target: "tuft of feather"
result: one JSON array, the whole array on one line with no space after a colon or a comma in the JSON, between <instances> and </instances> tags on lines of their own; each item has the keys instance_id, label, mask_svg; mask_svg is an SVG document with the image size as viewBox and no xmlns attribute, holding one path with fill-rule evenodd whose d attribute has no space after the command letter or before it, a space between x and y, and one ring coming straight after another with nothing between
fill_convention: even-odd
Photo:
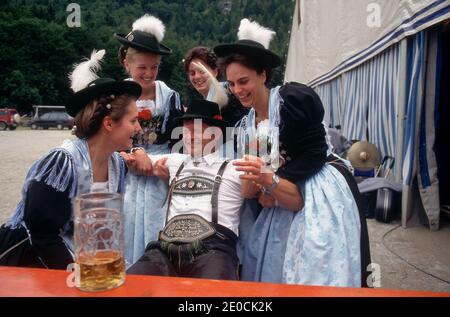
<instances>
[{"instance_id":1,"label":"tuft of feather","mask_svg":"<svg viewBox=\"0 0 450 317\"><path fill-rule=\"evenodd\" d=\"M132 31L137 30L154 35L158 41L159 43L163 40L165 33L165 27L162 21L152 15L146 14L145 15L135 21L132 26Z\"/></svg>"},{"instance_id":2,"label":"tuft of feather","mask_svg":"<svg viewBox=\"0 0 450 317\"><path fill-rule=\"evenodd\" d=\"M246 18L241 20L238 33L238 39L241 40L245 39L250 40L256 41L263 45L267 49L269 49L269 45L274 36L275 36L276 32L268 28L262 26L256 22L253 22Z\"/></svg>"},{"instance_id":3,"label":"tuft of feather","mask_svg":"<svg viewBox=\"0 0 450 317\"><path fill-rule=\"evenodd\" d=\"M213 96L213 100L211 100L219 105L220 109L224 107L224 106L228 104L228 96L224 87L220 84L216 78L202 63L192 62L193 65L198 69L206 74L207 73L209 90L211 90L214 92Z\"/></svg>"},{"instance_id":4,"label":"tuft of feather","mask_svg":"<svg viewBox=\"0 0 450 317\"><path fill-rule=\"evenodd\" d=\"M100 68L100 63L105 54L105 50L101 50L97 51L94 49L91 55L90 59L75 65L73 71L69 74L69 78L71 82L71 88L75 93L87 87L88 84L99 77L96 73Z\"/></svg>"}]
</instances>

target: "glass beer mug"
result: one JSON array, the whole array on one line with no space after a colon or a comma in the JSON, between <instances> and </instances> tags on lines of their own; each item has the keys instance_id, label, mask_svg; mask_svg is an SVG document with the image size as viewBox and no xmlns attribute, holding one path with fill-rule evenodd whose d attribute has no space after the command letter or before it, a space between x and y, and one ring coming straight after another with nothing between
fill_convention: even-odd
<instances>
[{"instance_id":1,"label":"glass beer mug","mask_svg":"<svg viewBox=\"0 0 450 317\"><path fill-rule=\"evenodd\" d=\"M120 193L90 193L81 195L75 198L74 211L75 215L74 224L74 240L77 269L79 270L78 279L76 285L80 290L87 291L99 291L115 288L123 284L125 280L124 246L123 227L123 215L122 211L123 203L123 198Z\"/></svg>"}]
</instances>

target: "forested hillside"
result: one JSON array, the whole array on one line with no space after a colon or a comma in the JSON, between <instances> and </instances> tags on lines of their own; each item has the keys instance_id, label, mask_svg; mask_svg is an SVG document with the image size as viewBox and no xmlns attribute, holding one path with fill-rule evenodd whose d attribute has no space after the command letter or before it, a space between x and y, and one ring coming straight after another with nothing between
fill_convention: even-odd
<instances>
[{"instance_id":1,"label":"forested hillside","mask_svg":"<svg viewBox=\"0 0 450 317\"><path fill-rule=\"evenodd\" d=\"M0 3L0 107L17 108L22 114L31 111L32 104L63 104L65 98L70 92L67 76L72 64L89 55L93 48L108 50L101 74L117 78L126 77L117 60L118 41L114 39L113 33L128 33L134 20L147 13L157 16L166 24L167 31L163 43L171 48L174 53L170 56L164 58L158 77L185 96L192 93L188 88L186 77L181 62L187 50L193 46L200 45L211 47L219 43L235 42L240 19L247 17L275 30L278 34L270 47L284 58L286 54L294 2L290 0L175 0L171 1L153 0L84 0L58 1L54 0L12 1L7 0ZM80 6L81 18L81 27L68 27L67 18L71 12L66 10L68 4L76 2ZM284 65L274 73L272 84L282 83Z\"/></svg>"}]
</instances>

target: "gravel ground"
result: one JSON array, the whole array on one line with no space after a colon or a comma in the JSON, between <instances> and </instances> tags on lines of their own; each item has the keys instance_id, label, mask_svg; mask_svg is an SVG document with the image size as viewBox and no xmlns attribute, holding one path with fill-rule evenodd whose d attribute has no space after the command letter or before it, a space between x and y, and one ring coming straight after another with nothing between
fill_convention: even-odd
<instances>
[{"instance_id":1,"label":"gravel ground","mask_svg":"<svg viewBox=\"0 0 450 317\"><path fill-rule=\"evenodd\" d=\"M14 131L0 131L0 193L0 224L4 223L9 217L14 210L21 197L21 191L24 180L28 170L33 162L49 151L53 147L60 145L64 139L73 137L69 130L41 130L19 129Z\"/></svg>"}]
</instances>

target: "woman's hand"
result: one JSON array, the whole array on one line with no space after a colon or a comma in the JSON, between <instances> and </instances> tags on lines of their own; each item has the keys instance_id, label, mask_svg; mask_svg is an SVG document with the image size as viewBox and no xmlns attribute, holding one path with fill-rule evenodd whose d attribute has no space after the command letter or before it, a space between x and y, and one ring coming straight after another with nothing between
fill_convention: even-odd
<instances>
[{"instance_id":1,"label":"woman's hand","mask_svg":"<svg viewBox=\"0 0 450 317\"><path fill-rule=\"evenodd\" d=\"M233 165L236 166L236 171L246 172L239 177L243 180L251 181L255 183L260 186L267 188L271 186L272 180L273 172L266 170L264 166L264 162L258 157L249 155L244 155L242 160L233 161Z\"/></svg>"},{"instance_id":2,"label":"woman's hand","mask_svg":"<svg viewBox=\"0 0 450 317\"><path fill-rule=\"evenodd\" d=\"M124 159L127 166L132 173L138 175L153 176L153 170L152 163L150 159L144 150L139 149L130 154L123 152L120 153Z\"/></svg>"},{"instance_id":3,"label":"woman's hand","mask_svg":"<svg viewBox=\"0 0 450 317\"><path fill-rule=\"evenodd\" d=\"M302 209L304 205L303 197L302 196L297 185L285 179L280 178L278 184L273 188L272 184L273 182L272 178L274 173L268 170L261 159L255 156L245 155L243 160L234 161L233 164L236 168L237 171L246 172L239 177L243 180L243 188L246 181L252 183L260 190L259 203L265 207L270 207L279 206L285 209L296 212ZM270 193L265 190L270 188ZM258 194L256 191L254 195Z\"/></svg>"},{"instance_id":4,"label":"woman's hand","mask_svg":"<svg viewBox=\"0 0 450 317\"><path fill-rule=\"evenodd\" d=\"M135 175L135 171L136 161L134 155L126 153L126 152L121 151L120 154L124 160L127 166L129 171L133 172Z\"/></svg>"}]
</instances>

